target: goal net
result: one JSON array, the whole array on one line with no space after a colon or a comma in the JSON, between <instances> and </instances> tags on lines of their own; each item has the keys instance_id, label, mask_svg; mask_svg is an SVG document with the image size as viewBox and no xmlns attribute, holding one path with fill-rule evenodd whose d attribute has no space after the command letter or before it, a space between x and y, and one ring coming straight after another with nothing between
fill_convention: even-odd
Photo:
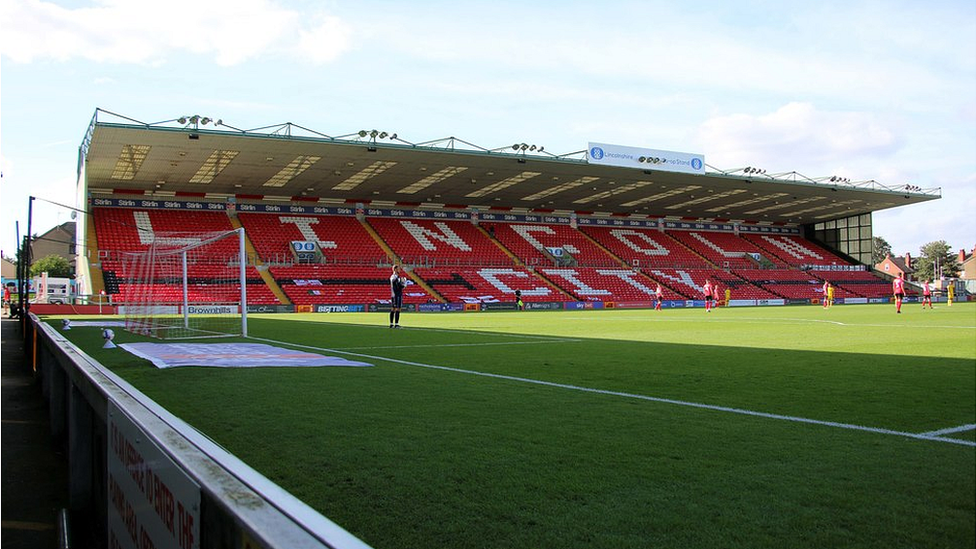
<instances>
[{"instance_id":1,"label":"goal net","mask_svg":"<svg viewBox=\"0 0 976 549\"><path fill-rule=\"evenodd\" d=\"M246 302L246 260L243 228L220 232L156 232L146 250L126 254L124 258L122 299L125 303L125 329L131 332L163 339L180 339L247 335Z\"/></svg>"}]
</instances>

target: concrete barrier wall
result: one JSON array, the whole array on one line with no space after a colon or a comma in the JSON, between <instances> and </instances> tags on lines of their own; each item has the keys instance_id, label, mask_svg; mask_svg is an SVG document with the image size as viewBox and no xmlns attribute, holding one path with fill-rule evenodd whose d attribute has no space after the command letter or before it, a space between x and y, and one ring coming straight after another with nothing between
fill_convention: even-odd
<instances>
[{"instance_id":1,"label":"concrete barrier wall","mask_svg":"<svg viewBox=\"0 0 976 549\"><path fill-rule=\"evenodd\" d=\"M76 529L100 547L146 547L185 549L227 547L281 549L369 549L367 545L264 477L187 425L69 342L56 329L31 314L26 326L26 347L49 404L53 438L64 443L69 463L69 496Z\"/></svg>"}]
</instances>

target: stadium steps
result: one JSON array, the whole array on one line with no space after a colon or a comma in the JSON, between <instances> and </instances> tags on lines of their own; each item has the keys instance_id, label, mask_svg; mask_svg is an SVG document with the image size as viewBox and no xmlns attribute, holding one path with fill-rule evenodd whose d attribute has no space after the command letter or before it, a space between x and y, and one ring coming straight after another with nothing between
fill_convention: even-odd
<instances>
[{"instance_id":1,"label":"stadium steps","mask_svg":"<svg viewBox=\"0 0 976 549\"><path fill-rule=\"evenodd\" d=\"M687 300L689 299L693 299L687 292L676 289L676 287L666 283L658 280L649 274L645 273L642 268L641 274L650 280L655 284L660 284L662 288L667 289L681 297Z\"/></svg>"},{"instance_id":2,"label":"stadium steps","mask_svg":"<svg viewBox=\"0 0 976 549\"><path fill-rule=\"evenodd\" d=\"M255 266L258 273L261 277L265 284L283 305L288 305L294 304L292 302L271 275L267 266L263 265L259 266Z\"/></svg>"},{"instance_id":3,"label":"stadium steps","mask_svg":"<svg viewBox=\"0 0 976 549\"><path fill-rule=\"evenodd\" d=\"M529 268L529 270L532 274L540 279L552 288L556 290L570 301L578 301L580 300L549 278L539 269L535 269Z\"/></svg>"},{"instance_id":4,"label":"stadium steps","mask_svg":"<svg viewBox=\"0 0 976 549\"><path fill-rule=\"evenodd\" d=\"M387 255L388 259L392 262L399 264L401 263L401 259L389 246L371 225L367 219L363 218L359 220L362 226L373 239Z\"/></svg>"},{"instance_id":5,"label":"stadium steps","mask_svg":"<svg viewBox=\"0 0 976 549\"><path fill-rule=\"evenodd\" d=\"M794 269L793 263L782 257L779 254L760 239L753 239L747 239L754 244L760 249L767 253L771 258L775 258L775 260L785 263L789 269Z\"/></svg>"},{"instance_id":6,"label":"stadium steps","mask_svg":"<svg viewBox=\"0 0 976 549\"><path fill-rule=\"evenodd\" d=\"M482 225L476 225L477 229L487 238L491 241L513 261L514 265L519 266L525 266L525 263L520 259L494 236L493 232L489 233Z\"/></svg>"},{"instance_id":7,"label":"stadium steps","mask_svg":"<svg viewBox=\"0 0 976 549\"><path fill-rule=\"evenodd\" d=\"M256 270L261 277L265 284L278 300L281 304L288 305L294 304L292 302L271 275L268 269L264 264L256 250L246 230L244 231L245 250L246 254L253 259ZM237 216L236 212L228 211L227 214L231 224L236 229L244 228L243 225Z\"/></svg>"},{"instance_id":8,"label":"stadium steps","mask_svg":"<svg viewBox=\"0 0 976 549\"><path fill-rule=\"evenodd\" d=\"M400 258L399 258L370 224L367 219L363 218L360 222L364 228L387 255L390 259L398 264L402 263ZM430 295L436 299L441 303L446 303L447 301L440 293L436 291L419 276L414 274L411 269L402 268L402 271L408 275L412 281L422 288Z\"/></svg>"},{"instance_id":9,"label":"stadium steps","mask_svg":"<svg viewBox=\"0 0 976 549\"><path fill-rule=\"evenodd\" d=\"M441 303L448 303L448 300L431 286L418 274L414 273L412 267L411 269L403 268L402 272L406 273L413 282L425 290L430 295L436 299Z\"/></svg>"},{"instance_id":10,"label":"stadium steps","mask_svg":"<svg viewBox=\"0 0 976 549\"><path fill-rule=\"evenodd\" d=\"M720 268L720 267L701 254L696 250L688 245L680 239L672 236L672 240L677 243L690 253L699 258L703 261L709 266L713 268Z\"/></svg>"},{"instance_id":11,"label":"stadium steps","mask_svg":"<svg viewBox=\"0 0 976 549\"><path fill-rule=\"evenodd\" d=\"M629 264L595 239L588 234L577 227L575 230L580 233L583 237L610 257L619 263L621 267L629 269L632 267Z\"/></svg>"},{"instance_id":12,"label":"stadium steps","mask_svg":"<svg viewBox=\"0 0 976 549\"><path fill-rule=\"evenodd\" d=\"M95 228L95 221L93 215L87 215L87 230L86 243L89 254L89 266L88 268L89 280L91 287L89 292L93 295L100 295L102 291L106 289L103 273L101 268L95 268L91 261L92 258L99 258L98 240ZM100 266L102 260L98 259Z\"/></svg>"}]
</instances>

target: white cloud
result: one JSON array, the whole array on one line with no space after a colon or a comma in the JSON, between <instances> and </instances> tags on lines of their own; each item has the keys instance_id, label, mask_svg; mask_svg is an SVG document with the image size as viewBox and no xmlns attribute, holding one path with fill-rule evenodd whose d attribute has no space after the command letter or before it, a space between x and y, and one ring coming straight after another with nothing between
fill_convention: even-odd
<instances>
[{"instance_id":1,"label":"white cloud","mask_svg":"<svg viewBox=\"0 0 976 549\"><path fill-rule=\"evenodd\" d=\"M39 0L0 0L0 16L5 22L0 52L14 62L23 63L46 59L64 61L80 58L97 62L157 65L182 52L212 57L218 65L232 66L263 55L297 55L312 63L324 63L334 59L350 48L351 31L343 20L322 14L307 14L284 8L271 0L171 0L164 2L153 0L97 0L92 7L70 9Z\"/></svg>"},{"instance_id":2,"label":"white cloud","mask_svg":"<svg viewBox=\"0 0 976 549\"><path fill-rule=\"evenodd\" d=\"M316 18L316 24L308 29L300 29L299 38L296 48L297 52L314 63L326 63L334 60L342 53L347 50L351 41L352 33L348 25L337 17L323 15Z\"/></svg>"},{"instance_id":3,"label":"white cloud","mask_svg":"<svg viewBox=\"0 0 976 549\"><path fill-rule=\"evenodd\" d=\"M785 105L773 112L762 115L735 114L709 119L700 126L700 140L709 163L717 167L752 164L764 167L769 171L802 171L804 166L815 166L819 169L835 169L856 157L861 163L865 157L886 157L900 149L903 141L892 124L871 114L856 112L821 111L811 104L794 102Z\"/></svg>"}]
</instances>

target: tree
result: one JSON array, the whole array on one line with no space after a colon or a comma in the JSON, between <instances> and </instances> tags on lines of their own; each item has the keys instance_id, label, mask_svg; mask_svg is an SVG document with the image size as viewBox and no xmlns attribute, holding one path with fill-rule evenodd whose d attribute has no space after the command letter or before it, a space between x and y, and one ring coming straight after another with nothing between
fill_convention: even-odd
<instances>
[{"instance_id":1,"label":"tree","mask_svg":"<svg viewBox=\"0 0 976 549\"><path fill-rule=\"evenodd\" d=\"M45 257L34 262L31 266L30 272L32 277L37 276L46 271L50 277L71 277L73 269L70 263L66 258L53 254Z\"/></svg>"},{"instance_id":2,"label":"tree","mask_svg":"<svg viewBox=\"0 0 976 549\"><path fill-rule=\"evenodd\" d=\"M943 240L929 242L920 248L920 256L913 266L915 270L915 280L933 280L941 277L956 278L959 274L960 266L957 261L957 257L952 254L950 246Z\"/></svg>"},{"instance_id":3,"label":"tree","mask_svg":"<svg viewBox=\"0 0 976 549\"><path fill-rule=\"evenodd\" d=\"M891 245L882 237L876 235L873 239L873 253L872 260L874 265L881 263L891 252Z\"/></svg>"}]
</instances>

